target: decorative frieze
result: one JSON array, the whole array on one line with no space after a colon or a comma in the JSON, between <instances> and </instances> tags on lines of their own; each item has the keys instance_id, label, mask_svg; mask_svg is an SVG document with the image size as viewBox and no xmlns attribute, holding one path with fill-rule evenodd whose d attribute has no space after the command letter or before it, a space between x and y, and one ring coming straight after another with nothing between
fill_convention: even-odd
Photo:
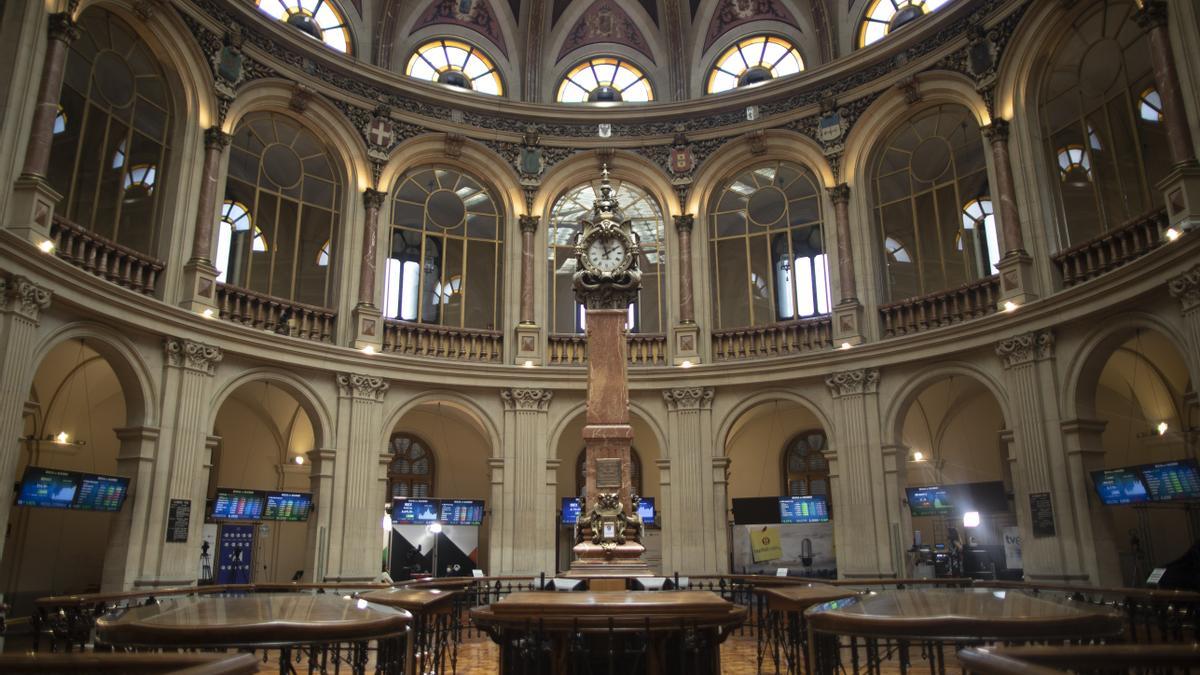
<instances>
[{"instance_id":1,"label":"decorative frieze","mask_svg":"<svg viewBox=\"0 0 1200 675\"><path fill-rule=\"evenodd\" d=\"M1025 333L999 342L996 346L996 353L1000 357L1005 368L1011 368L1015 366L1049 358L1053 356L1055 339L1051 330L1042 330Z\"/></svg>"},{"instance_id":2,"label":"decorative frieze","mask_svg":"<svg viewBox=\"0 0 1200 675\"><path fill-rule=\"evenodd\" d=\"M669 411L698 410L711 408L714 396L714 389L710 387L687 387L667 389L661 392Z\"/></svg>"},{"instance_id":3,"label":"decorative frieze","mask_svg":"<svg viewBox=\"0 0 1200 675\"><path fill-rule=\"evenodd\" d=\"M390 385L382 378L374 376L352 373L339 373L336 377L340 397L376 401L382 401Z\"/></svg>"},{"instance_id":4,"label":"decorative frieze","mask_svg":"<svg viewBox=\"0 0 1200 675\"><path fill-rule=\"evenodd\" d=\"M0 274L0 310L6 312L14 312L34 323L38 322L41 311L49 306L52 295L51 291L38 285L21 275L13 275L7 276Z\"/></svg>"},{"instance_id":5,"label":"decorative frieze","mask_svg":"<svg viewBox=\"0 0 1200 675\"><path fill-rule=\"evenodd\" d=\"M510 388L501 390L500 394L506 410L546 411L554 394L553 390L529 388Z\"/></svg>"},{"instance_id":6,"label":"decorative frieze","mask_svg":"<svg viewBox=\"0 0 1200 675\"><path fill-rule=\"evenodd\" d=\"M223 358L222 350L217 347L185 339L169 338L164 339L164 350L168 365L186 369L212 376L216 366Z\"/></svg>"},{"instance_id":7,"label":"decorative frieze","mask_svg":"<svg viewBox=\"0 0 1200 675\"><path fill-rule=\"evenodd\" d=\"M1179 300L1185 313L1200 309L1200 265L1197 265L1169 282L1168 289L1171 296Z\"/></svg>"},{"instance_id":8,"label":"decorative frieze","mask_svg":"<svg viewBox=\"0 0 1200 675\"><path fill-rule=\"evenodd\" d=\"M877 390L880 374L878 369L870 368L833 373L826 377L826 384L834 398L875 393Z\"/></svg>"}]
</instances>

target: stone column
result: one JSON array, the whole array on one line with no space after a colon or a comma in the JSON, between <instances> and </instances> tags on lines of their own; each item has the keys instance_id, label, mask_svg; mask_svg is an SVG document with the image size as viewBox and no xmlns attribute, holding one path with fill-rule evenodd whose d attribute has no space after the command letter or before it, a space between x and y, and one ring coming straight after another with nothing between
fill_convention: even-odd
<instances>
[{"instance_id":1,"label":"stone column","mask_svg":"<svg viewBox=\"0 0 1200 675\"><path fill-rule=\"evenodd\" d=\"M23 276L13 275L0 271L0 523L8 523L13 499L13 486L19 480L16 470L21 451L21 438L24 434L24 407L30 396L30 390L37 366L34 359L40 315L50 304L52 293ZM8 533L0 529L0 556Z\"/></svg>"},{"instance_id":2,"label":"stone column","mask_svg":"<svg viewBox=\"0 0 1200 675\"><path fill-rule=\"evenodd\" d=\"M540 330L535 323L535 287L534 282L536 271L535 236L540 224L540 216L524 214L518 217L521 234L521 256L519 314L519 323L516 329L517 343L516 359L518 364L539 365L542 361L542 354Z\"/></svg>"},{"instance_id":3,"label":"stone column","mask_svg":"<svg viewBox=\"0 0 1200 675\"><path fill-rule=\"evenodd\" d=\"M663 574L715 574L723 571L727 562L725 524L726 502L722 499L717 501L714 460L718 454L724 459L723 448L715 448L712 425L712 405L715 391L710 387L686 387L662 390L662 395L667 408L667 430L666 449L670 472L670 495L663 505Z\"/></svg>"},{"instance_id":4,"label":"stone column","mask_svg":"<svg viewBox=\"0 0 1200 675\"><path fill-rule=\"evenodd\" d=\"M857 297L856 280L848 209L851 191L847 184L842 183L828 190L829 195L834 207L835 228L838 240L835 263L837 267L841 299L834 307L833 328L835 346L860 344L864 341L862 322L862 306Z\"/></svg>"},{"instance_id":5,"label":"stone column","mask_svg":"<svg viewBox=\"0 0 1200 675\"><path fill-rule=\"evenodd\" d=\"M1015 189L1008 144L1010 126L1008 120L994 119L991 124L983 128L983 132L991 147L995 177L992 197L995 216L999 221L1003 256L998 265L1000 281L1000 306L1005 308L1005 303L1024 304L1038 297L1034 290L1033 260L1024 249L1022 226L1016 200Z\"/></svg>"},{"instance_id":6,"label":"stone column","mask_svg":"<svg viewBox=\"0 0 1200 675\"><path fill-rule=\"evenodd\" d=\"M903 578L908 577L907 561L903 552L912 541L911 526L908 510L903 507L906 496L908 448L903 445L881 445L881 456L883 464L884 490L882 494L888 519L889 540L893 543L890 551L893 569L898 577Z\"/></svg>"},{"instance_id":7,"label":"stone column","mask_svg":"<svg viewBox=\"0 0 1200 675\"><path fill-rule=\"evenodd\" d=\"M337 453L331 448L312 449L306 454L310 468L310 490L313 494L314 508L308 526L305 566L305 581L318 584L325 580L330 550L329 541L334 495L334 472Z\"/></svg>"},{"instance_id":8,"label":"stone column","mask_svg":"<svg viewBox=\"0 0 1200 675\"><path fill-rule=\"evenodd\" d=\"M131 590L140 570L139 562L148 540L156 534L164 537L166 533L151 533L148 527L154 475L154 460L160 434L157 427L131 427L114 430L120 442L117 463L117 474L130 478L130 487L125 507L114 518L104 560L101 585L102 592L119 592Z\"/></svg>"},{"instance_id":9,"label":"stone column","mask_svg":"<svg viewBox=\"0 0 1200 675\"><path fill-rule=\"evenodd\" d=\"M512 504L512 495L505 492L506 463L504 457L489 457L488 462L490 489L490 497L486 515L491 518L489 534L489 566L485 573L490 574L498 574L497 570L506 568L502 561L512 560L512 548L511 541L501 534L508 531Z\"/></svg>"},{"instance_id":10,"label":"stone column","mask_svg":"<svg viewBox=\"0 0 1200 675\"><path fill-rule=\"evenodd\" d=\"M382 469L380 457L381 452L382 402L390 385L381 378L363 374L341 373L336 375L338 397L335 440L336 444L330 510L329 553L325 576L330 580L363 581L372 579L379 574L381 567L380 525L386 501L379 478Z\"/></svg>"},{"instance_id":11,"label":"stone column","mask_svg":"<svg viewBox=\"0 0 1200 675\"><path fill-rule=\"evenodd\" d=\"M832 489L835 533L839 575L845 578L895 577L892 549L897 544L891 541L889 506L886 502L885 469L880 440L880 415L877 390L880 375L878 369L862 369L835 373L826 377L826 384L834 400L834 426L838 433L831 435L831 449L835 452L837 461L837 480ZM831 481L833 476L833 466L831 462Z\"/></svg>"},{"instance_id":12,"label":"stone column","mask_svg":"<svg viewBox=\"0 0 1200 675\"><path fill-rule=\"evenodd\" d=\"M556 494L547 491L546 473L548 464L548 408L554 394L551 390L527 388L501 389L500 396L504 405L503 442L503 462L492 462L493 477L498 469L503 472L503 498L501 502L493 501L492 511L501 510L512 517L492 525L493 550L499 547L501 557L491 561L493 574L554 574L555 547Z\"/></svg>"},{"instance_id":13,"label":"stone column","mask_svg":"<svg viewBox=\"0 0 1200 675\"><path fill-rule=\"evenodd\" d=\"M1071 493L1075 509L1080 515L1080 547L1084 554L1083 560L1085 569L1095 585L1107 587L1123 586L1123 581L1118 557L1119 535L1113 523L1113 509L1105 506L1092 496L1094 488L1090 476L1092 471L1104 469L1104 449L1102 434L1107 423L1102 420L1075 419L1062 421L1061 426L1066 454Z\"/></svg>"},{"instance_id":14,"label":"stone column","mask_svg":"<svg viewBox=\"0 0 1200 675\"><path fill-rule=\"evenodd\" d=\"M12 226L19 236L39 245L49 238L49 230L54 210L62 197L45 180L48 169L53 137L53 130L63 82L69 44L80 36L80 32L70 14L65 12L50 15L46 52L21 175L14 184Z\"/></svg>"},{"instance_id":15,"label":"stone column","mask_svg":"<svg viewBox=\"0 0 1200 675\"><path fill-rule=\"evenodd\" d=\"M673 217L678 237L679 324L674 327L673 352L673 362L677 365L687 363L694 364L700 362L699 343L699 329L695 320L695 298L693 278L692 245L692 234L694 227L694 214L682 214Z\"/></svg>"},{"instance_id":16,"label":"stone column","mask_svg":"<svg viewBox=\"0 0 1200 675\"><path fill-rule=\"evenodd\" d=\"M386 193L369 188L362 193L365 212L358 293L358 301L353 313L357 332L355 346L360 349L368 346L378 351L383 343L382 312L378 306L376 288L379 214L386 197Z\"/></svg>"},{"instance_id":17,"label":"stone column","mask_svg":"<svg viewBox=\"0 0 1200 675\"><path fill-rule=\"evenodd\" d=\"M227 261L214 261L212 250L216 219L217 183L220 164L224 150L231 143L231 136L225 133L216 125L204 131L205 148L191 256L184 269L186 282L191 292L185 303L186 307L195 311L216 308L215 290L218 271L214 265L218 262L223 264Z\"/></svg>"},{"instance_id":18,"label":"stone column","mask_svg":"<svg viewBox=\"0 0 1200 675\"><path fill-rule=\"evenodd\" d=\"M1026 333L999 342L995 347L1005 369L1005 383L1012 419L1007 421L1013 433L1011 446L1014 496L1018 522L1021 531L1025 578L1030 581L1092 583L1082 563L1077 515L1070 488L1060 434L1051 435L1048 430L1058 425L1057 403L1059 388L1053 366L1054 336L1049 330ZM1043 502L1049 500L1053 518L1053 533L1034 535L1031 499Z\"/></svg>"}]
</instances>

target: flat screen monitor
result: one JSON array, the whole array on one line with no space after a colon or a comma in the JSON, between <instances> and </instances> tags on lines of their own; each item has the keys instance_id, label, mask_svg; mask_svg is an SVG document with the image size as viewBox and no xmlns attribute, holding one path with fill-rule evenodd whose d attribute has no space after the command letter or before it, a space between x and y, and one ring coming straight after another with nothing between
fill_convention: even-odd
<instances>
[{"instance_id":1,"label":"flat screen monitor","mask_svg":"<svg viewBox=\"0 0 1200 675\"><path fill-rule=\"evenodd\" d=\"M778 497L754 497L752 498L733 498L732 503L732 509L735 524L771 524L780 522L780 511Z\"/></svg>"},{"instance_id":2,"label":"flat screen monitor","mask_svg":"<svg viewBox=\"0 0 1200 675\"><path fill-rule=\"evenodd\" d=\"M780 522L785 524L812 523L826 522L830 520L827 501L824 495L779 497Z\"/></svg>"},{"instance_id":3,"label":"flat screen monitor","mask_svg":"<svg viewBox=\"0 0 1200 675\"><path fill-rule=\"evenodd\" d=\"M1093 471L1091 475L1096 491L1102 503L1106 505L1118 505L1140 503L1149 501L1149 494L1146 487L1137 471L1129 468Z\"/></svg>"},{"instance_id":4,"label":"flat screen monitor","mask_svg":"<svg viewBox=\"0 0 1200 675\"><path fill-rule=\"evenodd\" d=\"M439 506L436 500L422 499L396 498L393 502L392 519L395 524L426 524L438 521L439 517Z\"/></svg>"},{"instance_id":5,"label":"flat screen monitor","mask_svg":"<svg viewBox=\"0 0 1200 675\"><path fill-rule=\"evenodd\" d=\"M128 493L129 479L125 477L111 476L92 474L79 474L79 488L72 508L83 510L111 512L119 512Z\"/></svg>"},{"instance_id":6,"label":"flat screen monitor","mask_svg":"<svg viewBox=\"0 0 1200 675\"><path fill-rule=\"evenodd\" d=\"M906 488L907 499L909 503L910 511L913 516L928 516L945 515L953 511L954 506L945 487L941 486L928 486L924 487Z\"/></svg>"},{"instance_id":7,"label":"flat screen monitor","mask_svg":"<svg viewBox=\"0 0 1200 675\"><path fill-rule=\"evenodd\" d=\"M564 497L562 500L562 525L574 525L578 520L582 512L582 508L575 497Z\"/></svg>"},{"instance_id":8,"label":"flat screen monitor","mask_svg":"<svg viewBox=\"0 0 1200 675\"><path fill-rule=\"evenodd\" d=\"M73 472L48 469L29 465L24 472L18 494L17 505L67 509L71 508L79 488L79 475Z\"/></svg>"},{"instance_id":9,"label":"flat screen monitor","mask_svg":"<svg viewBox=\"0 0 1200 675\"><path fill-rule=\"evenodd\" d=\"M638 508L638 514L644 524L651 525L655 524L655 507L654 498L641 497Z\"/></svg>"},{"instance_id":10,"label":"flat screen monitor","mask_svg":"<svg viewBox=\"0 0 1200 675\"><path fill-rule=\"evenodd\" d=\"M266 498L263 493L253 490L218 488L212 515L213 520L261 520L264 514Z\"/></svg>"},{"instance_id":11,"label":"flat screen monitor","mask_svg":"<svg viewBox=\"0 0 1200 675\"><path fill-rule=\"evenodd\" d=\"M1138 466L1151 500L1156 501L1165 501L1191 499L1200 499L1200 471L1195 460L1188 459L1176 461Z\"/></svg>"},{"instance_id":12,"label":"flat screen monitor","mask_svg":"<svg viewBox=\"0 0 1200 675\"><path fill-rule=\"evenodd\" d=\"M484 512L484 502L480 500L442 500L440 506L440 521L447 525L461 525L476 526L481 525Z\"/></svg>"},{"instance_id":13,"label":"flat screen monitor","mask_svg":"<svg viewBox=\"0 0 1200 675\"><path fill-rule=\"evenodd\" d=\"M308 521L312 508L312 494L296 492L267 492L266 501L263 519L270 520L301 522Z\"/></svg>"}]
</instances>

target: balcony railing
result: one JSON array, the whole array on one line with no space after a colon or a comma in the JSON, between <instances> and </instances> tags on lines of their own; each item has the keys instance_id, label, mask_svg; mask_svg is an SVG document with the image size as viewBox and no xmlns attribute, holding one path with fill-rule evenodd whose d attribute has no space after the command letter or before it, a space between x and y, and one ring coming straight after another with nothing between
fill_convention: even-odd
<instances>
[{"instance_id":1,"label":"balcony railing","mask_svg":"<svg viewBox=\"0 0 1200 675\"><path fill-rule=\"evenodd\" d=\"M383 351L408 355L493 363L501 362L503 358L503 333L495 331L461 328L387 320L384 327Z\"/></svg>"},{"instance_id":2,"label":"balcony railing","mask_svg":"<svg viewBox=\"0 0 1200 675\"><path fill-rule=\"evenodd\" d=\"M147 295L153 295L158 278L164 268L164 263L109 240L63 218L55 216L51 226L51 238L55 246L56 255L71 264L109 281Z\"/></svg>"},{"instance_id":3,"label":"balcony railing","mask_svg":"<svg viewBox=\"0 0 1200 675\"><path fill-rule=\"evenodd\" d=\"M232 285L217 283L217 302L220 318L247 326L286 335L322 342L333 342L336 312L332 309L302 304L262 294Z\"/></svg>"},{"instance_id":4,"label":"balcony railing","mask_svg":"<svg viewBox=\"0 0 1200 675\"><path fill-rule=\"evenodd\" d=\"M1158 211L1138 218L1094 238L1054 254L1052 259L1062 278L1064 288L1069 288L1129 263L1163 244L1168 222L1165 211Z\"/></svg>"},{"instance_id":5,"label":"balcony railing","mask_svg":"<svg viewBox=\"0 0 1200 675\"><path fill-rule=\"evenodd\" d=\"M832 321L830 315L816 318L770 325L714 331L712 336L714 360L721 361L762 358L826 349L832 346Z\"/></svg>"},{"instance_id":6,"label":"balcony railing","mask_svg":"<svg viewBox=\"0 0 1200 675\"><path fill-rule=\"evenodd\" d=\"M951 325L982 317L997 312L1000 289L999 276L993 275L954 289L880 306L879 310L884 337L887 338L914 333Z\"/></svg>"},{"instance_id":7,"label":"balcony railing","mask_svg":"<svg viewBox=\"0 0 1200 675\"><path fill-rule=\"evenodd\" d=\"M666 365L666 345L667 339L665 334L627 333L627 362L631 367ZM551 365L583 365L587 363L587 345L585 336L581 334L551 334L549 338L547 362Z\"/></svg>"}]
</instances>

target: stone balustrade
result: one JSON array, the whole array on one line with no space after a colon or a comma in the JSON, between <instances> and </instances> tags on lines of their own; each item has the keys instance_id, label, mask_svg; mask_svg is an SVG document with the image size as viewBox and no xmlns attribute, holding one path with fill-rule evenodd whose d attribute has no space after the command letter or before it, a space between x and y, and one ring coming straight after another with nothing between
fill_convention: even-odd
<instances>
[{"instance_id":1,"label":"stone balustrade","mask_svg":"<svg viewBox=\"0 0 1200 675\"><path fill-rule=\"evenodd\" d=\"M712 336L713 356L716 361L723 361L760 358L800 353L830 348L832 344L832 321L828 315L815 318L760 326L714 331Z\"/></svg>"},{"instance_id":2,"label":"stone balustrade","mask_svg":"<svg viewBox=\"0 0 1200 675\"><path fill-rule=\"evenodd\" d=\"M1000 294L999 276L993 275L956 288L880 306L879 310L883 337L888 338L910 334L955 324L989 315L997 311Z\"/></svg>"},{"instance_id":3,"label":"stone balustrade","mask_svg":"<svg viewBox=\"0 0 1200 675\"><path fill-rule=\"evenodd\" d=\"M332 309L307 305L269 296L228 284L218 284L216 298L220 319L276 333L315 341L333 342L336 314Z\"/></svg>"},{"instance_id":4,"label":"stone balustrade","mask_svg":"<svg viewBox=\"0 0 1200 675\"><path fill-rule=\"evenodd\" d=\"M153 295L159 277L165 266L163 262L123 246L56 215L51 226L51 238L55 246L55 253L59 258L106 280L147 295Z\"/></svg>"},{"instance_id":5,"label":"stone balustrade","mask_svg":"<svg viewBox=\"0 0 1200 675\"><path fill-rule=\"evenodd\" d=\"M666 348L667 338L665 334L627 333L627 361L630 366L660 366L666 364ZM585 335L580 334L551 334L549 338L547 360L548 365L585 365L587 361L587 348Z\"/></svg>"},{"instance_id":6,"label":"stone balustrade","mask_svg":"<svg viewBox=\"0 0 1200 675\"><path fill-rule=\"evenodd\" d=\"M1052 260L1062 279L1063 288L1068 288L1087 281L1126 264L1161 246L1164 242L1168 223L1165 211L1157 211L1132 220L1117 228L1108 231L1092 239L1055 253Z\"/></svg>"},{"instance_id":7,"label":"stone balustrade","mask_svg":"<svg viewBox=\"0 0 1200 675\"><path fill-rule=\"evenodd\" d=\"M503 334L499 331L462 328L388 320L385 324L382 350L386 352L415 356L421 356L490 363L500 363L503 359Z\"/></svg>"}]
</instances>

